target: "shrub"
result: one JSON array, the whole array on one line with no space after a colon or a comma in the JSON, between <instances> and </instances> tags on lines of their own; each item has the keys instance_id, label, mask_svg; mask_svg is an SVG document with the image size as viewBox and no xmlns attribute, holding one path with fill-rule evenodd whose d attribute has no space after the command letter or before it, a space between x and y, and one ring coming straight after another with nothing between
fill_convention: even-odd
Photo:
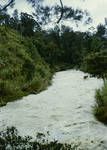
<instances>
[{"instance_id":1,"label":"shrub","mask_svg":"<svg viewBox=\"0 0 107 150\"><path fill-rule=\"evenodd\" d=\"M14 83L16 82L7 80L5 81L0 81L0 94L1 94L0 99L0 103L1 107L2 105L8 103L6 102L10 101L14 100L23 96L23 92L21 91L19 86L15 84Z\"/></svg>"},{"instance_id":2,"label":"shrub","mask_svg":"<svg viewBox=\"0 0 107 150\"><path fill-rule=\"evenodd\" d=\"M50 142L46 139L45 140L45 135L40 133L39 134L38 132L39 136L38 138L38 134L35 141L32 140L32 137L28 136L27 137L23 137L19 135L17 129L14 127L9 128L9 127L4 131L0 132L0 150L6 150L4 149L13 150L74 150L81 149L80 147L80 143L64 144L59 142L55 140Z\"/></svg>"},{"instance_id":3,"label":"shrub","mask_svg":"<svg viewBox=\"0 0 107 150\"><path fill-rule=\"evenodd\" d=\"M107 82L102 88L96 91L96 97L95 95L96 101L96 103L94 109L94 113L97 119L102 122L106 124L107 124Z\"/></svg>"}]
</instances>

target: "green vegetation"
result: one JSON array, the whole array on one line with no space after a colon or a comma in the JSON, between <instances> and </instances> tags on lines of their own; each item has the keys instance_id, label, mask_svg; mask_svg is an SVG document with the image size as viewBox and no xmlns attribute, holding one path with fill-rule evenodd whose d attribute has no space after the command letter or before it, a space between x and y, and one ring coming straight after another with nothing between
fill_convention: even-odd
<instances>
[{"instance_id":1,"label":"green vegetation","mask_svg":"<svg viewBox=\"0 0 107 150\"><path fill-rule=\"evenodd\" d=\"M107 124L107 84L105 84L102 88L96 91L96 97L95 95L96 100L96 104L94 109L94 113L97 119L105 124Z\"/></svg>"},{"instance_id":2,"label":"green vegetation","mask_svg":"<svg viewBox=\"0 0 107 150\"><path fill-rule=\"evenodd\" d=\"M70 144L63 144L57 141L56 140L52 141L49 142L45 135L41 133L38 133L36 137L36 141L32 140L32 137L26 136L28 137L21 137L18 133L17 129L13 127L9 128L8 128L4 131L0 132L0 150L6 150L4 149L13 150L27 150L25 149L30 150L74 150L81 149L81 144L79 141L78 144L74 143Z\"/></svg>"},{"instance_id":3,"label":"green vegetation","mask_svg":"<svg viewBox=\"0 0 107 150\"><path fill-rule=\"evenodd\" d=\"M96 103L94 109L94 114L98 120L104 123L105 124L107 124L107 85L106 81L107 77L107 52L105 51L99 51L101 52L96 52L89 54L86 58L85 56L84 63L84 71L89 73L93 76L100 78L102 78L104 82L104 84L102 88L97 90L96 93L95 100L96 98Z\"/></svg>"},{"instance_id":4,"label":"green vegetation","mask_svg":"<svg viewBox=\"0 0 107 150\"><path fill-rule=\"evenodd\" d=\"M102 78L104 81L104 83L107 77L107 51L102 51L100 52L95 52L88 55L84 60L84 65L85 63L84 70L85 71L89 73L93 76L100 78Z\"/></svg>"},{"instance_id":5,"label":"green vegetation","mask_svg":"<svg viewBox=\"0 0 107 150\"><path fill-rule=\"evenodd\" d=\"M6 104L9 101L15 100L22 97L22 96L27 95L31 93L37 93L44 89L49 85L52 75L51 71L49 67L41 57L29 38L23 38L15 31L9 28L2 26L0 28L0 104L1 106Z\"/></svg>"}]
</instances>

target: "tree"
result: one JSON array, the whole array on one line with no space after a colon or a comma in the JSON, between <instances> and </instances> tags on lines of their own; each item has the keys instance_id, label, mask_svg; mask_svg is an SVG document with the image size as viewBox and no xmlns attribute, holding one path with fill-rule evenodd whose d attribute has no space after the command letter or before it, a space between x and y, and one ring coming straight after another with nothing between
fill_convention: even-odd
<instances>
[{"instance_id":1,"label":"tree","mask_svg":"<svg viewBox=\"0 0 107 150\"><path fill-rule=\"evenodd\" d=\"M34 31L39 30L40 30L40 26L38 24L34 19L33 16L26 13L21 13L21 16L19 22L20 26L19 29L20 27L19 31L23 34L21 35L28 36L33 36L34 35Z\"/></svg>"},{"instance_id":2,"label":"tree","mask_svg":"<svg viewBox=\"0 0 107 150\"><path fill-rule=\"evenodd\" d=\"M18 30L19 26L19 16L18 11L19 10L15 9L12 15L12 17L10 17L9 24L10 27L16 30Z\"/></svg>"},{"instance_id":3,"label":"tree","mask_svg":"<svg viewBox=\"0 0 107 150\"><path fill-rule=\"evenodd\" d=\"M0 4L0 12L6 11L8 7L11 7L9 6L13 7L15 0L8 0L8 2L3 5Z\"/></svg>"},{"instance_id":4,"label":"tree","mask_svg":"<svg viewBox=\"0 0 107 150\"><path fill-rule=\"evenodd\" d=\"M64 6L63 2L61 1L63 0L59 0L61 6L58 5L50 7L48 6L43 6L42 3L44 0L25 0L32 4L33 9L34 7L35 12L32 14L36 17L36 21L41 24L46 24L52 21L55 17L56 15L57 19L56 23L58 23L62 20L72 19L78 21L78 20L81 21L83 17L83 16L87 16L87 19L85 21L86 23L90 23L91 19L89 16L89 14L85 11L84 11L77 9L75 10L71 7ZM15 0L8 0L8 2L3 5L0 5L0 12L6 11L8 7L13 7Z\"/></svg>"},{"instance_id":5,"label":"tree","mask_svg":"<svg viewBox=\"0 0 107 150\"><path fill-rule=\"evenodd\" d=\"M10 19L10 15L6 14L8 13L0 12L0 25L7 25L8 27Z\"/></svg>"},{"instance_id":6,"label":"tree","mask_svg":"<svg viewBox=\"0 0 107 150\"><path fill-rule=\"evenodd\" d=\"M90 21L92 21L90 17L89 18L89 13L87 11L83 11L79 9L73 9L72 7L64 6L63 2L61 1L63 0L59 0L60 4L61 5L55 5L51 7L49 6L43 6L42 4L43 0L27 0L30 4L31 2L33 9L34 7L35 12L32 14L36 17L37 21L40 21L40 24L47 24L52 21L56 19L54 18L57 18L57 20L58 21L54 22L58 24L61 20L65 20L69 19L77 21L81 21L82 20L84 16L86 16L86 20L85 21L84 19L85 23L90 23Z\"/></svg>"},{"instance_id":7,"label":"tree","mask_svg":"<svg viewBox=\"0 0 107 150\"><path fill-rule=\"evenodd\" d=\"M95 52L97 53L92 53L87 56L84 61L85 65L84 63L85 67L85 72L89 73L93 76L100 78L102 78L105 84L105 80L107 77L107 52Z\"/></svg>"},{"instance_id":8,"label":"tree","mask_svg":"<svg viewBox=\"0 0 107 150\"><path fill-rule=\"evenodd\" d=\"M106 31L106 29L104 25L101 24L97 26L97 33L96 34L97 36L102 38L104 35Z\"/></svg>"},{"instance_id":9,"label":"tree","mask_svg":"<svg viewBox=\"0 0 107 150\"><path fill-rule=\"evenodd\" d=\"M39 0L26 0L30 3L32 3L33 8L34 7L37 6L35 7L39 6L40 3L44 1L42 0L37 1ZM64 11L63 10L64 7L63 4L62 0L59 0L61 5L61 13L60 17L57 22L58 23L59 23L63 16ZM46 6L45 9L46 11L48 9L49 11L49 7ZM43 10L43 7L42 8Z\"/></svg>"},{"instance_id":10,"label":"tree","mask_svg":"<svg viewBox=\"0 0 107 150\"><path fill-rule=\"evenodd\" d=\"M10 17L7 13L7 8L9 7L13 7L14 5L15 0L8 0L7 2L3 2L3 4L0 4L0 24L7 24L8 26Z\"/></svg>"}]
</instances>

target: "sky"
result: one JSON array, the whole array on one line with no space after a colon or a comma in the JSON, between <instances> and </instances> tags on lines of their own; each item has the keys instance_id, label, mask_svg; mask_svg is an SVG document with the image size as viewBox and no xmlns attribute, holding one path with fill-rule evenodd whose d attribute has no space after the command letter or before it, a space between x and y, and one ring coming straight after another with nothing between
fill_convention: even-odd
<instances>
[{"instance_id":1,"label":"sky","mask_svg":"<svg viewBox=\"0 0 107 150\"><path fill-rule=\"evenodd\" d=\"M62 0L64 4L68 6L72 6L74 8L79 8L84 10L88 10L89 13L93 20L93 23L87 26L83 24L79 25L79 27L76 27L75 24L74 24L70 22L67 24L69 24L77 30L86 30L92 26L95 27L99 24L102 23L104 24L105 20L105 19L107 16L107 0ZM32 11L31 5L27 5L29 4L25 1L27 0L16 0L16 3L15 8L16 8L20 11L31 13ZM45 3L49 5L59 4L59 0L45 0ZM0 1L4 1L5 0L0 0Z\"/></svg>"}]
</instances>

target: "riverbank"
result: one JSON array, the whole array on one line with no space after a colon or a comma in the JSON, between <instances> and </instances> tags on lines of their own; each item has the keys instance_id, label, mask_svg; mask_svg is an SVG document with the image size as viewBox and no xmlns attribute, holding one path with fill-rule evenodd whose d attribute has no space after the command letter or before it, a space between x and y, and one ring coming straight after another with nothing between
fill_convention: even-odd
<instances>
[{"instance_id":1,"label":"riverbank","mask_svg":"<svg viewBox=\"0 0 107 150\"><path fill-rule=\"evenodd\" d=\"M47 88L51 83L51 80L54 72L45 61L41 57L38 52L36 48L32 43L32 41L28 38L21 37L18 32L15 31L4 26L1 26L0 29L0 106L3 106L7 104L7 102L13 101L19 99L24 96L34 93L38 93L43 90Z\"/></svg>"},{"instance_id":2,"label":"riverbank","mask_svg":"<svg viewBox=\"0 0 107 150\"><path fill-rule=\"evenodd\" d=\"M101 87L103 88L98 89L96 92L96 97L95 95L96 101L96 102L94 110L94 114L98 120L105 124L107 124L107 83L106 83Z\"/></svg>"}]
</instances>

